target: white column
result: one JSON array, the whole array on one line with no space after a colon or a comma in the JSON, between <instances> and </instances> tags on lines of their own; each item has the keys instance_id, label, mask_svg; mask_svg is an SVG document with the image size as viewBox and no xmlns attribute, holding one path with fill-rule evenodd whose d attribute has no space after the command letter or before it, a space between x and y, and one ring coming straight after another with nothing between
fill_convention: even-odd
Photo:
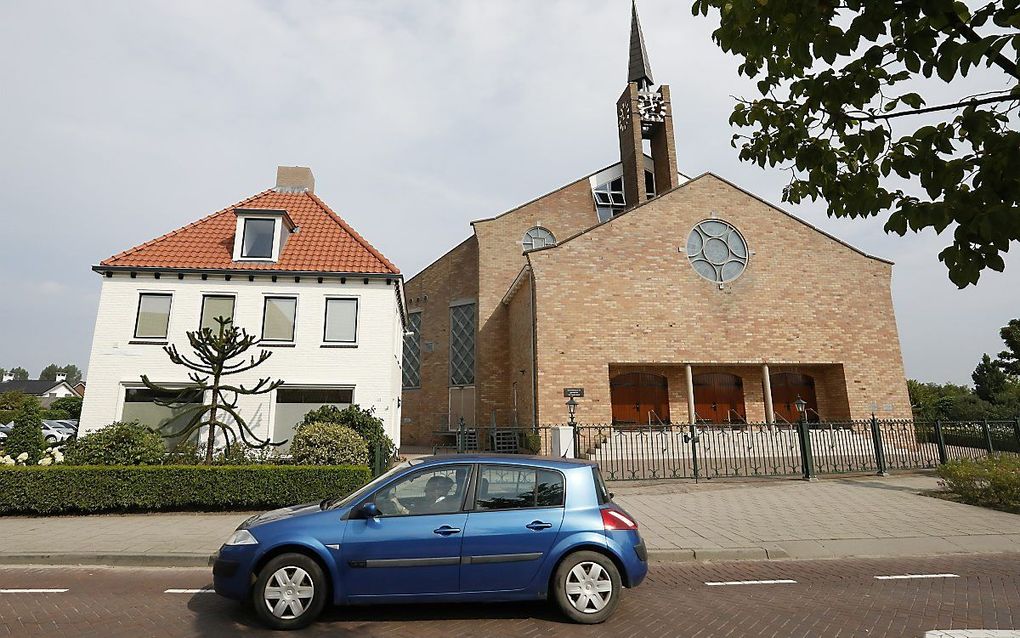
<instances>
[{"instance_id":1,"label":"white column","mask_svg":"<svg viewBox=\"0 0 1020 638\"><path fill-rule=\"evenodd\" d=\"M686 363L685 368L686 380L687 398L689 423L694 424L696 419L694 397L692 365Z\"/></svg>"},{"instance_id":2,"label":"white column","mask_svg":"<svg viewBox=\"0 0 1020 638\"><path fill-rule=\"evenodd\" d=\"M766 422L770 424L775 422L773 403L771 392L770 373L768 363L763 363L762 368L764 399Z\"/></svg>"}]
</instances>

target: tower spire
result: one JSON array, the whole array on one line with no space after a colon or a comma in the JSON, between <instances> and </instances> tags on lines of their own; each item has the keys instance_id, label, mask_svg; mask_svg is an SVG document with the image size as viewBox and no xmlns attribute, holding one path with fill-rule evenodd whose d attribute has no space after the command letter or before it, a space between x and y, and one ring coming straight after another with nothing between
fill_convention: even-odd
<instances>
[{"instance_id":1,"label":"tower spire","mask_svg":"<svg viewBox=\"0 0 1020 638\"><path fill-rule=\"evenodd\" d=\"M647 90L653 83L652 74L636 7L636 0L632 0L632 21L631 25L628 82L637 82L639 90Z\"/></svg>"}]
</instances>

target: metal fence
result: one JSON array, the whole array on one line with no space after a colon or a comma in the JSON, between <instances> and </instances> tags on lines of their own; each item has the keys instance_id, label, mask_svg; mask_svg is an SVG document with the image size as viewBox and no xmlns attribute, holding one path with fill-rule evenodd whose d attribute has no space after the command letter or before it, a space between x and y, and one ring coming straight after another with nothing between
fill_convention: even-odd
<instances>
[{"instance_id":1,"label":"metal fence","mask_svg":"<svg viewBox=\"0 0 1020 638\"><path fill-rule=\"evenodd\" d=\"M785 424L748 423L652 425L570 424L534 428L488 426L453 430L436 448L436 452L464 453L477 451L553 455L554 427L572 427L574 456L596 461L607 480L625 480L773 476L801 476L809 478L817 474L877 472L883 474L890 470L932 468L952 460L981 457L991 453L1020 453L1020 420L953 422L944 421L884 420L874 418L862 421Z\"/></svg>"}]
</instances>

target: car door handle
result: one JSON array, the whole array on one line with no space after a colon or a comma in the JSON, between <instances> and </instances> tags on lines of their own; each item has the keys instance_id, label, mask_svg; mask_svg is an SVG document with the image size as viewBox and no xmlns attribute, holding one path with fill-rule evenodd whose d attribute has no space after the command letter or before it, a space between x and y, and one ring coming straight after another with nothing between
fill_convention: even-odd
<instances>
[{"instance_id":1,"label":"car door handle","mask_svg":"<svg viewBox=\"0 0 1020 638\"><path fill-rule=\"evenodd\" d=\"M553 524L537 520L525 526L529 529L536 531L547 529L552 527Z\"/></svg>"},{"instance_id":2,"label":"car door handle","mask_svg":"<svg viewBox=\"0 0 1020 638\"><path fill-rule=\"evenodd\" d=\"M446 536L460 533L462 529L453 527L446 525L444 525L433 531L436 535Z\"/></svg>"}]
</instances>

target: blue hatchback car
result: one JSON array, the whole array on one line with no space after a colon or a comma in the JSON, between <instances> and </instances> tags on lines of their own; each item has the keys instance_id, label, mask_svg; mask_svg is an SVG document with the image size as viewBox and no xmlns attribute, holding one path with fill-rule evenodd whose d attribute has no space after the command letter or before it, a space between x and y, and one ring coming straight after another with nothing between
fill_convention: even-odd
<instances>
[{"instance_id":1,"label":"blue hatchback car","mask_svg":"<svg viewBox=\"0 0 1020 638\"><path fill-rule=\"evenodd\" d=\"M582 623L600 623L610 616L618 605L623 589L639 585L647 573L647 553L633 518L613 502L595 463L544 457L481 455L452 455L422 459L401 464L347 497L267 512L244 522L221 548L213 570L215 592L229 598L252 602L261 621L275 629L297 629L312 623L327 604L350 604L471 601L478 602L552 599L569 618Z\"/></svg>"}]
</instances>

